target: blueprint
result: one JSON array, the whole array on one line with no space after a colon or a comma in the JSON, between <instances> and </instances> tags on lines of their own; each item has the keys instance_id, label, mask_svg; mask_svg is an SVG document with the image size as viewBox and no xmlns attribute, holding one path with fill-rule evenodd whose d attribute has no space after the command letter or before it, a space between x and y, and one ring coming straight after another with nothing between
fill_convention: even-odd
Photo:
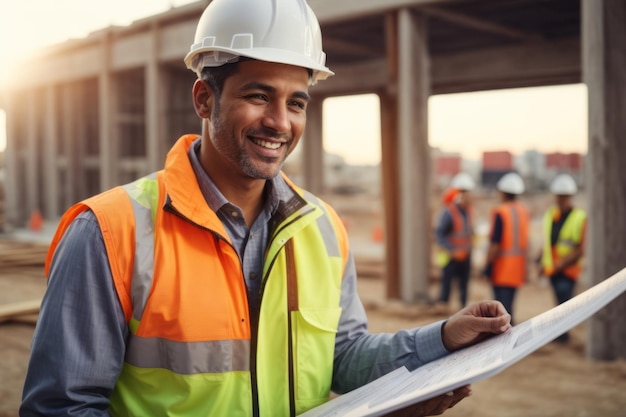
<instances>
[{"instance_id":1,"label":"blueprint","mask_svg":"<svg viewBox=\"0 0 626 417\"><path fill-rule=\"evenodd\" d=\"M358 417L379 416L451 391L462 386L469 384L496 374L520 360L565 332L587 319L626 290L626 267L619 272L568 301L513 327L505 333L488 339L476 345L457 351L410 372L405 368L400 368L362 387L343 395L300 415L299 417Z\"/></svg>"}]
</instances>

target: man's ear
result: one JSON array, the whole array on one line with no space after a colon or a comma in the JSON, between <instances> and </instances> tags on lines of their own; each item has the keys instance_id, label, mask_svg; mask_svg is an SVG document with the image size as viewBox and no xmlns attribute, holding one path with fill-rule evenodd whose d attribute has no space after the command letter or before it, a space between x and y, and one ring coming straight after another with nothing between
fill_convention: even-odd
<instances>
[{"instance_id":1,"label":"man's ear","mask_svg":"<svg viewBox=\"0 0 626 417\"><path fill-rule=\"evenodd\" d=\"M215 95L209 84L199 79L195 81L193 88L193 102L195 110L198 116L203 119L208 119L211 117L212 111L214 105Z\"/></svg>"}]
</instances>

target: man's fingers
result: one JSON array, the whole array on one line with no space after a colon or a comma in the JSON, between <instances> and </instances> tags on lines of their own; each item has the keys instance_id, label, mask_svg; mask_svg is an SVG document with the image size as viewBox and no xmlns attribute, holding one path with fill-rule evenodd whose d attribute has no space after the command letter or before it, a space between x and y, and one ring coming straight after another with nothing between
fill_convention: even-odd
<instances>
[{"instance_id":1,"label":"man's fingers","mask_svg":"<svg viewBox=\"0 0 626 417\"><path fill-rule=\"evenodd\" d=\"M504 316L496 317L487 321L488 328L487 331L497 334L502 333L508 330L511 326L510 322L511 316L507 312Z\"/></svg>"},{"instance_id":2,"label":"man's fingers","mask_svg":"<svg viewBox=\"0 0 626 417\"><path fill-rule=\"evenodd\" d=\"M425 416L438 415L443 414L445 411L454 406L467 396L471 395L471 389L469 385L458 388L455 390L431 399L423 403L423 410Z\"/></svg>"}]
</instances>

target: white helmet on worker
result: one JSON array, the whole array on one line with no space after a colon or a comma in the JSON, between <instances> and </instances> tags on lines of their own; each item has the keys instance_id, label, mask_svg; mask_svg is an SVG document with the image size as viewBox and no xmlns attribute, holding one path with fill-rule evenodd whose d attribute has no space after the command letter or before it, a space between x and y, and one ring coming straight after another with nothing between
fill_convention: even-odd
<instances>
[{"instance_id":1,"label":"white helmet on worker","mask_svg":"<svg viewBox=\"0 0 626 417\"><path fill-rule=\"evenodd\" d=\"M196 30L194 42L184 60L187 67L199 75L204 67L214 67L237 61L239 57L246 57L258 60L293 65L312 70L311 85L334 74L325 65L326 56L322 49L321 31L316 16L305 0L213 0L205 9L200 19Z\"/></svg>"},{"instance_id":2,"label":"white helmet on worker","mask_svg":"<svg viewBox=\"0 0 626 417\"><path fill-rule=\"evenodd\" d=\"M498 190L508 194L518 195L524 193L525 189L524 183L520 175L514 172L509 172L501 177L497 182L496 187Z\"/></svg>"},{"instance_id":3,"label":"white helmet on worker","mask_svg":"<svg viewBox=\"0 0 626 417\"><path fill-rule=\"evenodd\" d=\"M463 191L470 191L475 188L475 184L473 179L469 174L464 172L460 172L454 176L451 182L451 187Z\"/></svg>"},{"instance_id":4,"label":"white helmet on worker","mask_svg":"<svg viewBox=\"0 0 626 417\"><path fill-rule=\"evenodd\" d=\"M571 196L577 193L578 189L577 185L575 181L570 175L566 174L558 174L550 185L550 190L552 194L559 195L567 195Z\"/></svg>"}]
</instances>

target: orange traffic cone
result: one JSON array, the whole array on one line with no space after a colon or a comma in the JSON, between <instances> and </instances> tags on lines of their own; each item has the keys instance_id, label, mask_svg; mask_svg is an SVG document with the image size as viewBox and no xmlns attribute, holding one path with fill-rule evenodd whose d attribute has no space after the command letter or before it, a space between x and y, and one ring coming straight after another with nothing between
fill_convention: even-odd
<instances>
[{"instance_id":1,"label":"orange traffic cone","mask_svg":"<svg viewBox=\"0 0 626 417\"><path fill-rule=\"evenodd\" d=\"M382 226L378 225L373 228L371 238L373 242L375 242L379 243L384 241L384 232Z\"/></svg>"},{"instance_id":2,"label":"orange traffic cone","mask_svg":"<svg viewBox=\"0 0 626 417\"><path fill-rule=\"evenodd\" d=\"M41 214L39 210L34 210L31 215L29 221L29 226L30 230L36 232L40 232L43 228L43 219Z\"/></svg>"}]
</instances>

